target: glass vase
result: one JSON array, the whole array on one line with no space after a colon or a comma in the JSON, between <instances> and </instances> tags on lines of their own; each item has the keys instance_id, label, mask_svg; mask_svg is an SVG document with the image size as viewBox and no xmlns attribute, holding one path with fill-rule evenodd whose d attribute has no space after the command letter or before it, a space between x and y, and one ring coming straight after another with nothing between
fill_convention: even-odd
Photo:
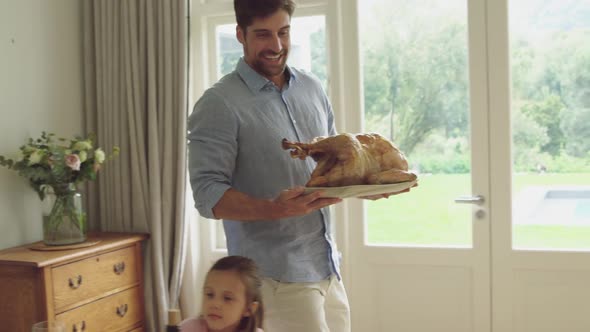
<instances>
[{"instance_id":1,"label":"glass vase","mask_svg":"<svg viewBox=\"0 0 590 332\"><path fill-rule=\"evenodd\" d=\"M81 194L73 183L68 183L64 184L55 184L48 186L45 191L45 195L42 201L43 219L43 242L47 245L66 245L84 242L87 237L87 231L86 214L82 205L82 198Z\"/></svg>"}]
</instances>

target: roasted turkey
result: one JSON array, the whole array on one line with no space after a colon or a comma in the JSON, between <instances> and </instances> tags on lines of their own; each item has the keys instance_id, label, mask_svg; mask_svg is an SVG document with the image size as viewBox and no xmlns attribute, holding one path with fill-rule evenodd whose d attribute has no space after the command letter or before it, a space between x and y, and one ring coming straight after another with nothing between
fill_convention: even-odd
<instances>
[{"instance_id":1,"label":"roasted turkey","mask_svg":"<svg viewBox=\"0 0 590 332\"><path fill-rule=\"evenodd\" d=\"M352 185L377 184L389 184L410 181L417 179L416 174L408 171L408 162L403 153L391 142L379 134L355 134L345 133L327 137L316 137L310 143L292 142L283 138L282 145L283 149L290 150L291 157L303 160L310 155L318 164L312 173L310 180L306 183L306 187L336 187Z\"/></svg>"}]
</instances>

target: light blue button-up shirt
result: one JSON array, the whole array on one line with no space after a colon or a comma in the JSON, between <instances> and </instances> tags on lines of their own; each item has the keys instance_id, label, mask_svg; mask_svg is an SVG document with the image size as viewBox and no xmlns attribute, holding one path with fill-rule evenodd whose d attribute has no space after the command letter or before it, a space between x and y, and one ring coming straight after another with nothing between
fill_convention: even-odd
<instances>
[{"instance_id":1,"label":"light blue button-up shirt","mask_svg":"<svg viewBox=\"0 0 590 332\"><path fill-rule=\"evenodd\" d=\"M331 105L318 80L304 72L288 67L289 79L281 92L272 82L256 72L241 58L235 71L227 75L205 92L196 104L189 120L189 172L196 207L201 215L207 218L214 218L212 210L224 193L230 187L256 198L275 199L282 190L303 185L308 181L316 163L310 157L305 160L291 159L289 151L282 149L281 142L284 137L292 141L308 142L316 136L336 135ZM335 274L339 276L339 254L330 233L329 209L325 208L306 215L270 221L243 222L232 220L223 220L229 254L246 256L256 261L263 276L286 282L317 282Z\"/></svg>"}]
</instances>

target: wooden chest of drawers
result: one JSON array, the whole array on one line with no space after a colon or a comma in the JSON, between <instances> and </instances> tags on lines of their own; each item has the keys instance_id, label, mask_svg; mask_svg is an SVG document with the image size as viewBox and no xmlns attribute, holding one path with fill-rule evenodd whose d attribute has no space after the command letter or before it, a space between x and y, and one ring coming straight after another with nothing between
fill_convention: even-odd
<instances>
[{"instance_id":1,"label":"wooden chest of drawers","mask_svg":"<svg viewBox=\"0 0 590 332\"><path fill-rule=\"evenodd\" d=\"M143 273L141 250L141 242L148 237L144 234L112 233L89 233L89 241L100 241L92 246L78 249L43 251L31 250L31 244L0 251L0 331L21 332L29 332L33 323L40 321L57 319L66 322L67 331L144 331Z\"/></svg>"}]
</instances>

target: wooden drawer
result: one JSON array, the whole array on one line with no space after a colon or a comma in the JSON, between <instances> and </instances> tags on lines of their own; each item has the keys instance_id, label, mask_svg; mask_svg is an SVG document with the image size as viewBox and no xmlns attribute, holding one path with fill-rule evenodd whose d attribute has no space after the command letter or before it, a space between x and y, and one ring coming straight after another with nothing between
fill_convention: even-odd
<instances>
[{"instance_id":1,"label":"wooden drawer","mask_svg":"<svg viewBox=\"0 0 590 332\"><path fill-rule=\"evenodd\" d=\"M141 324L143 317L143 306L140 301L141 297L139 287L135 287L125 291L117 293L107 297L69 311L56 315L56 319L66 322L66 331L82 331L86 332L101 331L106 331L110 332L119 331L128 331L133 329Z\"/></svg>"},{"instance_id":2,"label":"wooden drawer","mask_svg":"<svg viewBox=\"0 0 590 332\"><path fill-rule=\"evenodd\" d=\"M99 255L75 262L53 268L52 273L55 312L58 313L81 301L91 301L108 294L119 290L123 287L129 287L139 282L139 277L137 267L137 263L134 257L136 248L132 246Z\"/></svg>"},{"instance_id":3,"label":"wooden drawer","mask_svg":"<svg viewBox=\"0 0 590 332\"><path fill-rule=\"evenodd\" d=\"M141 252L142 242L149 238L148 234L134 233L97 232L88 234L89 242L98 242L94 245L62 250L31 250L31 246L38 246L40 242L0 250L0 331L20 332L29 331L35 322L63 317L69 319L70 325L66 331L73 332L73 324L85 321L86 331L133 332L145 332L142 274L142 257ZM126 303L127 311L121 318L117 314L117 307L124 306L118 311L122 314ZM72 287L68 286L71 277ZM115 266L120 273L115 273Z\"/></svg>"}]
</instances>

